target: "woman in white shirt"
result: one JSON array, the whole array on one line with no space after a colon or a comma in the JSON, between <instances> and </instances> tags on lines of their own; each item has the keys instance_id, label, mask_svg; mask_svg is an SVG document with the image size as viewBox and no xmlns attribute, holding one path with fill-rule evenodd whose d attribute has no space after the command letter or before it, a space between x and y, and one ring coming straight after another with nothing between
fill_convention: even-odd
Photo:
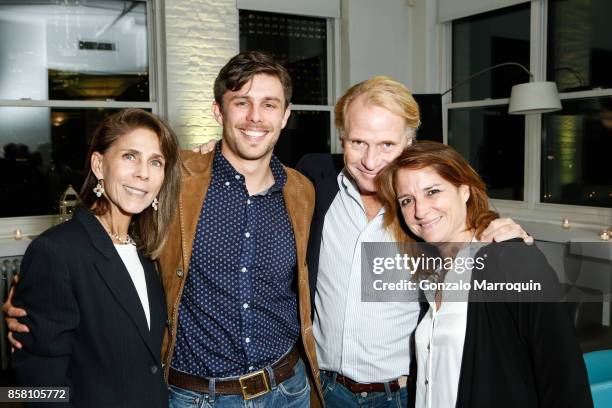
<instances>
[{"instance_id":1,"label":"woman in white shirt","mask_svg":"<svg viewBox=\"0 0 612 408\"><path fill-rule=\"evenodd\" d=\"M19 383L24 386L56 386L69 387L71 405L77 407L168 407L168 398L159 358L166 321L166 307L161 283L151 260L157 257L165 240L167 228L175 210L180 176L178 143L171 131L158 117L139 109L128 109L107 117L93 134L86 166L86 177L80 195L82 206L76 209L71 220L45 231L30 244L23 259L19 283L12 303L28 312L18 320L29 328L29 332L12 334L24 346L13 353L12 365ZM67 392L61 402L68 402Z\"/></svg>"},{"instance_id":2,"label":"woman in white shirt","mask_svg":"<svg viewBox=\"0 0 612 408\"><path fill-rule=\"evenodd\" d=\"M464 291L464 299L451 298L451 292L439 290L429 299L428 308L416 331L417 385L416 408L488 407L591 407L592 403L584 364L567 311L563 303L526 301L522 302L477 302L474 290ZM461 274L446 273L446 284L458 279L469 283L494 277L509 280L519 280L526 276L541 280L547 288L555 289L558 285L554 272L536 247L524 245L522 241L489 245L479 250L468 243L477 241L485 227L499 215L489 209L485 186L479 176L453 148L440 143L423 141L412 145L378 176L379 192L388 209L385 225L392 226L395 217L401 217L412 235L428 243L434 243L443 257L483 259L482 268L468 268ZM442 243L466 243L458 253L449 252L449 246Z\"/></svg>"}]
</instances>

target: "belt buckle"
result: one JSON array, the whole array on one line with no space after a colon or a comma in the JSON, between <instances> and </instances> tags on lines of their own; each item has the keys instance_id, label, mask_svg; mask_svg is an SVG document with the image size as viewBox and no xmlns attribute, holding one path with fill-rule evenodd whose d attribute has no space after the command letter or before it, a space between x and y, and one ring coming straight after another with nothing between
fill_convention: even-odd
<instances>
[{"instance_id":1,"label":"belt buckle","mask_svg":"<svg viewBox=\"0 0 612 408\"><path fill-rule=\"evenodd\" d=\"M244 400L249 400L265 394L271 390L269 385L263 369L257 371L243 376L238 379L240 386L242 394ZM246 380L256 377L261 375L265 388L264 390L253 394L249 394L246 390L247 386L245 384Z\"/></svg>"}]
</instances>

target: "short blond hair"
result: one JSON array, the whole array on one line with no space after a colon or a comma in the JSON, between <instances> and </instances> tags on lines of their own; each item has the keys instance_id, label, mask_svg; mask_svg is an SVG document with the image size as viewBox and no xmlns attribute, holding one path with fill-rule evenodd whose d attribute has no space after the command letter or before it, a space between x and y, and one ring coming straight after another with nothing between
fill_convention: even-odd
<instances>
[{"instance_id":1,"label":"short blond hair","mask_svg":"<svg viewBox=\"0 0 612 408\"><path fill-rule=\"evenodd\" d=\"M414 130L418 129L420 122L420 115L418 105L409 89L402 84L386 76L376 76L352 86L337 102L334 109L335 115L335 124L339 132L341 138L345 137L347 115L350 105L359 97L363 95L365 98L364 103L374 105L386 109L395 114L404 118L408 129Z\"/></svg>"}]
</instances>

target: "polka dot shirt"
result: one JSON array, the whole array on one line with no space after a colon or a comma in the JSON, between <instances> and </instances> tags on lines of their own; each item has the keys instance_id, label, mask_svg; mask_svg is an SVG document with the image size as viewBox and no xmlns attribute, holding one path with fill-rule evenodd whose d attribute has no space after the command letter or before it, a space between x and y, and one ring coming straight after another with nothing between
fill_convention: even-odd
<instances>
[{"instance_id":1,"label":"polka dot shirt","mask_svg":"<svg viewBox=\"0 0 612 408\"><path fill-rule=\"evenodd\" d=\"M241 375L270 365L291 349L297 340L300 331L296 295L293 289L293 281L296 264L296 254L293 230L286 210L282 192L287 176L279 160L273 155L270 166L276 183L266 192L249 196L244 179L221 154L219 142L213 162L211 183L201 210L193 246L188 275L180 303L176 346L172 364L173 369L201 377L220 378Z\"/></svg>"}]
</instances>

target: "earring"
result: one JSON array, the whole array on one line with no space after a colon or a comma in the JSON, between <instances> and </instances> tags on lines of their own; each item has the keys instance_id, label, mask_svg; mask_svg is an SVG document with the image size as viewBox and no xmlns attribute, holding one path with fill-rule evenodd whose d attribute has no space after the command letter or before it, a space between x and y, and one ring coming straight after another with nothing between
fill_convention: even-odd
<instances>
[{"instance_id":1,"label":"earring","mask_svg":"<svg viewBox=\"0 0 612 408\"><path fill-rule=\"evenodd\" d=\"M104 192L103 181L103 179L99 179L96 186L93 190L93 191L99 199L100 196L101 197Z\"/></svg>"},{"instance_id":2,"label":"earring","mask_svg":"<svg viewBox=\"0 0 612 408\"><path fill-rule=\"evenodd\" d=\"M153 201L151 205L154 211L157 211L158 210L159 202L156 196Z\"/></svg>"}]
</instances>

